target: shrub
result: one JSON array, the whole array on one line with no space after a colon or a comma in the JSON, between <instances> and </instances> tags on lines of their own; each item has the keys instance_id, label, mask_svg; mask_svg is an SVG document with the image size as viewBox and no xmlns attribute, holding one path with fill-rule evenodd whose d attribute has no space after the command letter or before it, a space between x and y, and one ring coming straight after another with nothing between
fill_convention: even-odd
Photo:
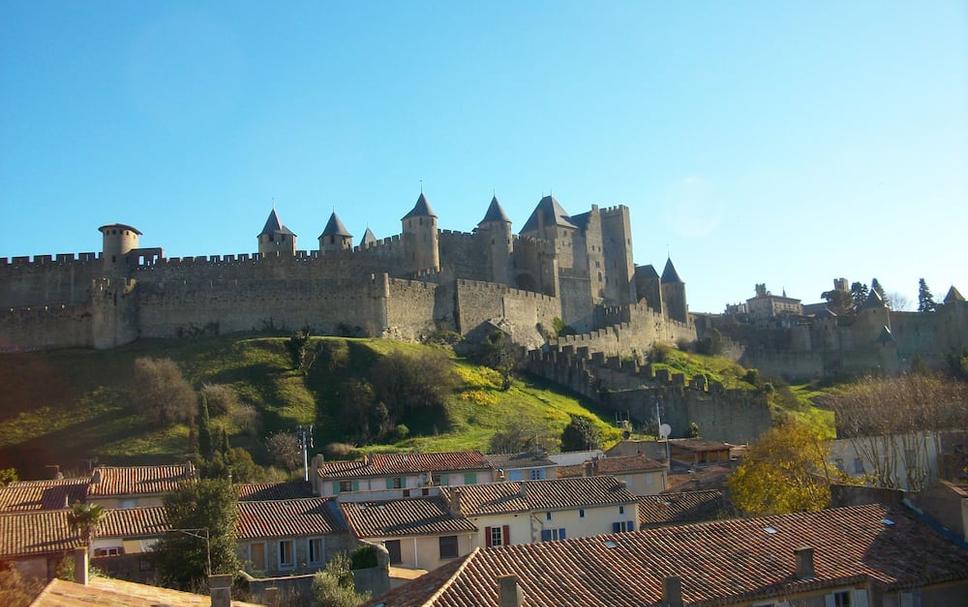
<instances>
[{"instance_id":1,"label":"shrub","mask_svg":"<svg viewBox=\"0 0 968 607\"><path fill-rule=\"evenodd\" d=\"M258 411L253 405L245 403L239 403L233 408L229 410L229 416L233 423L242 431L252 436L258 435L260 426L260 416Z\"/></svg>"},{"instance_id":2,"label":"shrub","mask_svg":"<svg viewBox=\"0 0 968 607\"><path fill-rule=\"evenodd\" d=\"M457 383L457 379L447 355L440 351L431 351L418 356L395 350L379 360L370 368L370 380L377 400L386 406L389 424L391 428L403 415L422 409L443 409L446 397L451 394Z\"/></svg>"},{"instance_id":3,"label":"shrub","mask_svg":"<svg viewBox=\"0 0 968 607\"><path fill-rule=\"evenodd\" d=\"M696 422L690 422L688 430L688 438L700 438L700 428Z\"/></svg>"},{"instance_id":4,"label":"shrub","mask_svg":"<svg viewBox=\"0 0 968 607\"><path fill-rule=\"evenodd\" d=\"M685 338L679 338L676 342L676 348L684 352L688 352L691 348L693 342Z\"/></svg>"},{"instance_id":5,"label":"shrub","mask_svg":"<svg viewBox=\"0 0 968 607\"><path fill-rule=\"evenodd\" d=\"M755 386L759 386L760 379L758 369L752 368L747 370L742 379L746 382L750 384Z\"/></svg>"},{"instance_id":6,"label":"shrub","mask_svg":"<svg viewBox=\"0 0 968 607\"><path fill-rule=\"evenodd\" d=\"M352 570L373 568L378 565L377 549L372 546L361 546L352 552L350 556L351 565L349 566Z\"/></svg>"},{"instance_id":7,"label":"shrub","mask_svg":"<svg viewBox=\"0 0 968 607\"><path fill-rule=\"evenodd\" d=\"M138 357L134 363L133 383L130 395L131 399L143 410L148 412L159 424L166 425L181 422L190 422L196 413L197 405L197 397L192 387L184 377L178 365L171 358L162 358Z\"/></svg>"},{"instance_id":8,"label":"shrub","mask_svg":"<svg viewBox=\"0 0 968 607\"><path fill-rule=\"evenodd\" d=\"M206 384L202 385L200 392L206 398L208 405L210 416L218 416L226 414L230 412L239 405L239 401L238 394L231 386L223 384Z\"/></svg>"},{"instance_id":9,"label":"shrub","mask_svg":"<svg viewBox=\"0 0 968 607\"><path fill-rule=\"evenodd\" d=\"M555 317L552 321L552 328L558 337L576 334L576 331L572 327L568 325L559 317Z\"/></svg>"},{"instance_id":10,"label":"shrub","mask_svg":"<svg viewBox=\"0 0 968 607\"><path fill-rule=\"evenodd\" d=\"M369 597L369 593L358 593L355 589L354 579L351 570L351 561L344 553L338 553L330 560L325 569L317 572L313 578L312 589L314 600L314 605L318 607L356 607L366 601Z\"/></svg>"},{"instance_id":11,"label":"shrub","mask_svg":"<svg viewBox=\"0 0 968 607\"><path fill-rule=\"evenodd\" d=\"M267 439L266 447L273 462L281 466L290 472L295 470L303 463L303 453L298 440L295 434L290 432L277 432Z\"/></svg>"},{"instance_id":12,"label":"shrub","mask_svg":"<svg viewBox=\"0 0 968 607\"><path fill-rule=\"evenodd\" d=\"M42 590L45 584L40 578L29 576L23 576L15 568L4 565L0 567L0 605L7 607L28 607Z\"/></svg>"},{"instance_id":13,"label":"shrub","mask_svg":"<svg viewBox=\"0 0 968 607\"><path fill-rule=\"evenodd\" d=\"M444 346L450 346L452 347L462 342L465 339L460 334L453 331L442 329L437 329L425 337L424 337L422 341L427 344Z\"/></svg>"},{"instance_id":14,"label":"shrub","mask_svg":"<svg viewBox=\"0 0 968 607\"><path fill-rule=\"evenodd\" d=\"M409 427L404 424L398 424L395 429L396 436L400 439L405 439L409 436L410 432Z\"/></svg>"},{"instance_id":15,"label":"shrub","mask_svg":"<svg viewBox=\"0 0 968 607\"><path fill-rule=\"evenodd\" d=\"M708 355L721 355L725 346L725 340L721 332L717 329L713 328L708 335L704 337L696 343L696 352Z\"/></svg>"},{"instance_id":16,"label":"shrub","mask_svg":"<svg viewBox=\"0 0 968 607\"><path fill-rule=\"evenodd\" d=\"M572 415L569 423L562 432L561 439L561 451L578 451L594 449L599 449L601 440L600 433L598 429L590 418L583 416L578 416Z\"/></svg>"},{"instance_id":17,"label":"shrub","mask_svg":"<svg viewBox=\"0 0 968 607\"><path fill-rule=\"evenodd\" d=\"M656 342L651 348L649 357L651 362L664 363L669 360L673 348L670 344L663 342Z\"/></svg>"},{"instance_id":18,"label":"shrub","mask_svg":"<svg viewBox=\"0 0 968 607\"><path fill-rule=\"evenodd\" d=\"M536 450L550 451L554 444L551 431L547 425L533 418L525 418L508 422L506 426L496 432L490 439L488 449L490 453L517 453Z\"/></svg>"}]
</instances>

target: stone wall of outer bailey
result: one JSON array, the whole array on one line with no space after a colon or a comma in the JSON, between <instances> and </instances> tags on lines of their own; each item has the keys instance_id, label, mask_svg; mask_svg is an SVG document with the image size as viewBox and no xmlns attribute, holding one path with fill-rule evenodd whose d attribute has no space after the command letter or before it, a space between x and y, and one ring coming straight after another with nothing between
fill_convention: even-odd
<instances>
[{"instance_id":1,"label":"stone wall of outer bailey","mask_svg":"<svg viewBox=\"0 0 968 607\"><path fill-rule=\"evenodd\" d=\"M435 311L437 300L436 293L438 285L427 282L398 279L389 279L388 286L386 336L398 339L418 340L430 334L436 329L435 320Z\"/></svg>"},{"instance_id":2,"label":"stone wall of outer bailey","mask_svg":"<svg viewBox=\"0 0 968 607\"><path fill-rule=\"evenodd\" d=\"M86 347L91 345L92 315L90 306L86 304L65 304L67 305L37 306L28 308L0 309L0 351L11 352L70 347Z\"/></svg>"},{"instance_id":3,"label":"stone wall of outer bailey","mask_svg":"<svg viewBox=\"0 0 968 607\"><path fill-rule=\"evenodd\" d=\"M384 274L369 279L305 281L299 280L229 280L202 282L168 282L151 285L140 284L138 324L143 337L177 337L203 330L210 332L229 333L270 329L293 330L308 326L319 333L336 334L349 330L368 336L381 336L386 326L386 302L387 282Z\"/></svg>"},{"instance_id":4,"label":"stone wall of outer bailey","mask_svg":"<svg viewBox=\"0 0 968 607\"><path fill-rule=\"evenodd\" d=\"M562 270L559 279L561 306L561 319L575 330L581 332L589 331L594 325L594 314L595 306L592 298L591 281L587 276L580 276L571 271Z\"/></svg>"},{"instance_id":5,"label":"stone wall of outer bailey","mask_svg":"<svg viewBox=\"0 0 968 607\"><path fill-rule=\"evenodd\" d=\"M557 298L532 292L509 288L503 285L459 279L455 285L455 291L457 326L462 335L472 335L488 321L504 319L515 342L530 347L538 347L544 343L544 338L538 330L538 324L545 328L551 328L554 318L561 315L560 302Z\"/></svg>"},{"instance_id":6,"label":"stone wall of outer bailey","mask_svg":"<svg viewBox=\"0 0 968 607\"><path fill-rule=\"evenodd\" d=\"M588 333L560 337L553 344L559 348L564 346L587 347L590 352L601 352L607 355L628 355L634 352L644 354L658 341L673 343L683 340L691 342L696 340L696 329L694 323L681 323L655 312L645 304L607 307L602 310L602 321L605 327Z\"/></svg>"},{"instance_id":7,"label":"stone wall of outer bailey","mask_svg":"<svg viewBox=\"0 0 968 607\"><path fill-rule=\"evenodd\" d=\"M455 276L472 280L487 281L491 280L487 255L489 244L476 234L447 230L440 230L438 234L438 243L441 267L445 268Z\"/></svg>"},{"instance_id":8,"label":"stone wall of outer bailey","mask_svg":"<svg viewBox=\"0 0 968 607\"><path fill-rule=\"evenodd\" d=\"M82 303L87 300L87 293L92 280L101 274L102 264L95 253L82 253L77 256L73 254L45 255L35 255L32 260L28 257L0 258L0 308L7 308Z\"/></svg>"}]
</instances>

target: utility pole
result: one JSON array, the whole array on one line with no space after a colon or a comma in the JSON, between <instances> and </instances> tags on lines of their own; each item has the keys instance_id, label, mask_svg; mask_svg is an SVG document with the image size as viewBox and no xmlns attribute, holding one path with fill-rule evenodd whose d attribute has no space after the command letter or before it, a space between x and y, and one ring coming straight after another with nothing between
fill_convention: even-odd
<instances>
[{"instance_id":1,"label":"utility pole","mask_svg":"<svg viewBox=\"0 0 968 607\"><path fill-rule=\"evenodd\" d=\"M309 425L307 426L299 426L297 429L297 436L299 444L303 452L304 460L304 480L308 482L309 480L308 461L308 450L314 448L313 437L313 425Z\"/></svg>"}]
</instances>

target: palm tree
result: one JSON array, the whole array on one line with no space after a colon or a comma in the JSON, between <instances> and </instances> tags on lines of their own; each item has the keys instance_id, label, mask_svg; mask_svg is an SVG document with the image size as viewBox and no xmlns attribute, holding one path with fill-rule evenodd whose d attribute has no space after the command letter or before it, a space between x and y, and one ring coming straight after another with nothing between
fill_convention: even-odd
<instances>
[{"instance_id":1,"label":"palm tree","mask_svg":"<svg viewBox=\"0 0 968 607\"><path fill-rule=\"evenodd\" d=\"M91 537L104 516L104 511L101 505L76 502L71 506L71 510L68 514L68 523L72 531L79 532L85 545L90 545Z\"/></svg>"}]
</instances>

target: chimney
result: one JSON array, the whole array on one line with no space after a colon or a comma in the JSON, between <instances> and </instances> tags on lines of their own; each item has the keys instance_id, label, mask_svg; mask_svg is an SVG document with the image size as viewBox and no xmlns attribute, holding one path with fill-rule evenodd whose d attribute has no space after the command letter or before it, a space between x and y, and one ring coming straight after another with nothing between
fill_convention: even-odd
<instances>
[{"instance_id":1,"label":"chimney","mask_svg":"<svg viewBox=\"0 0 968 607\"><path fill-rule=\"evenodd\" d=\"M362 460L364 465L369 465L370 463L370 458L369 454L364 454L363 456L363 460Z\"/></svg>"},{"instance_id":2,"label":"chimney","mask_svg":"<svg viewBox=\"0 0 968 607\"><path fill-rule=\"evenodd\" d=\"M463 507L462 498L463 491L460 487L456 488L450 493L451 497L449 505L451 512L455 515L459 516L463 514L462 505Z\"/></svg>"},{"instance_id":3,"label":"chimney","mask_svg":"<svg viewBox=\"0 0 968 607\"><path fill-rule=\"evenodd\" d=\"M96 484L101 482L101 470L98 468L96 468L93 473L91 479L91 483L92 483Z\"/></svg>"},{"instance_id":4,"label":"chimney","mask_svg":"<svg viewBox=\"0 0 968 607\"><path fill-rule=\"evenodd\" d=\"M809 546L802 546L793 551L796 557L797 569L797 577L801 580L809 580L816 577L814 565L814 548Z\"/></svg>"},{"instance_id":5,"label":"chimney","mask_svg":"<svg viewBox=\"0 0 968 607\"><path fill-rule=\"evenodd\" d=\"M79 584L86 586L89 581L89 559L88 546L76 547L73 554L74 560L74 581Z\"/></svg>"},{"instance_id":6,"label":"chimney","mask_svg":"<svg viewBox=\"0 0 968 607\"><path fill-rule=\"evenodd\" d=\"M500 607L522 607L523 603L523 594L519 585L517 576L513 575L498 577L499 593L499 603Z\"/></svg>"},{"instance_id":7,"label":"chimney","mask_svg":"<svg viewBox=\"0 0 968 607\"><path fill-rule=\"evenodd\" d=\"M677 576L666 576L663 581L663 594L662 598L663 604L667 607L683 607L682 591L681 582L681 578Z\"/></svg>"},{"instance_id":8,"label":"chimney","mask_svg":"<svg viewBox=\"0 0 968 607\"><path fill-rule=\"evenodd\" d=\"M212 607L231 607L231 588L234 576L231 574L217 574L209 576L209 584Z\"/></svg>"},{"instance_id":9,"label":"chimney","mask_svg":"<svg viewBox=\"0 0 968 607\"><path fill-rule=\"evenodd\" d=\"M588 460L583 463L584 476L589 477L594 475L595 466L595 462L592 460Z\"/></svg>"}]
</instances>

